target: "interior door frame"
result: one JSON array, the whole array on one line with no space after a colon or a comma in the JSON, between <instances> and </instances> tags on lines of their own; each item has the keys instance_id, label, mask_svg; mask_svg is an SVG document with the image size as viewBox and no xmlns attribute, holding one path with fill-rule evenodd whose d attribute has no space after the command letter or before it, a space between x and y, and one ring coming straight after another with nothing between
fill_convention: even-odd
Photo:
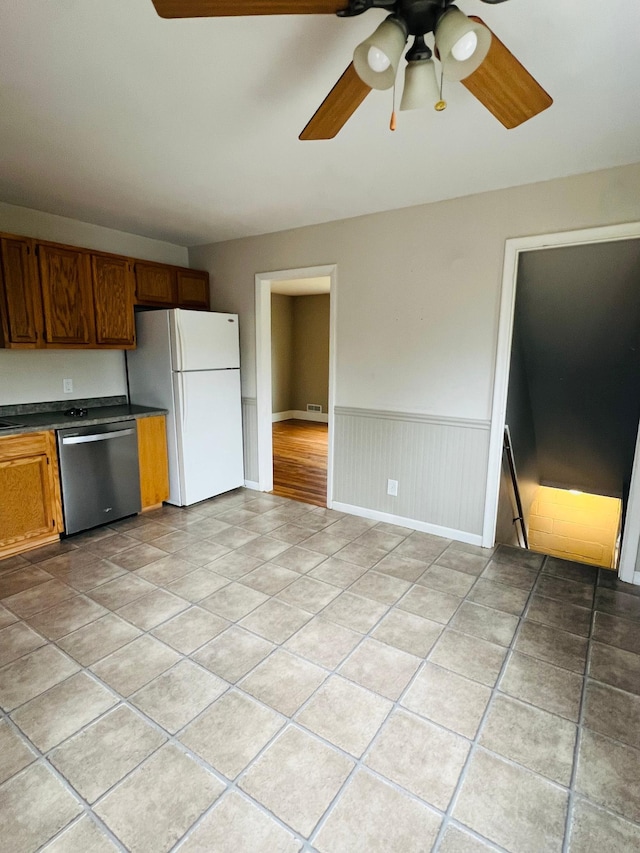
<instances>
[{"instance_id":1,"label":"interior door frame","mask_svg":"<svg viewBox=\"0 0 640 853\"><path fill-rule=\"evenodd\" d=\"M331 509L333 489L333 463L334 403L336 346L337 264L330 264L303 268L257 273L255 277L256 321L256 397L257 419L258 481L259 491L273 491L272 399L271 340L271 286L273 282L322 277L330 277L330 294L328 419L327 500L327 507Z\"/></svg>"},{"instance_id":2,"label":"interior door frame","mask_svg":"<svg viewBox=\"0 0 640 853\"><path fill-rule=\"evenodd\" d=\"M609 242L640 238L640 221L608 226L507 239L505 245L492 408L482 545L491 548L495 543L503 436L505 423L519 258L520 253L559 247ZM631 480L628 507L628 524L623 539L619 568L619 576L623 581L640 583L640 573L635 572L636 560L638 556L640 535L640 430ZM630 511L635 507L638 518L632 517Z\"/></svg>"}]
</instances>

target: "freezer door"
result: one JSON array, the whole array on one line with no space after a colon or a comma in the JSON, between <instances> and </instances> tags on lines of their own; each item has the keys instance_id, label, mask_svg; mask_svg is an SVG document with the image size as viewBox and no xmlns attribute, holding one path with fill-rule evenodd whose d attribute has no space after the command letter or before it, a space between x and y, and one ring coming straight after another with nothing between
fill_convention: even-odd
<instances>
[{"instance_id":1,"label":"freezer door","mask_svg":"<svg viewBox=\"0 0 640 853\"><path fill-rule=\"evenodd\" d=\"M170 332L173 369L180 372L203 370L231 369L240 367L238 323L238 315L176 309L170 312Z\"/></svg>"},{"instance_id":2,"label":"freezer door","mask_svg":"<svg viewBox=\"0 0 640 853\"><path fill-rule=\"evenodd\" d=\"M180 500L182 505L190 505L238 487L244 484L244 475L240 383L239 370L222 370L174 373L175 395L179 401L177 424L179 455ZM173 495L169 502L174 502Z\"/></svg>"}]
</instances>

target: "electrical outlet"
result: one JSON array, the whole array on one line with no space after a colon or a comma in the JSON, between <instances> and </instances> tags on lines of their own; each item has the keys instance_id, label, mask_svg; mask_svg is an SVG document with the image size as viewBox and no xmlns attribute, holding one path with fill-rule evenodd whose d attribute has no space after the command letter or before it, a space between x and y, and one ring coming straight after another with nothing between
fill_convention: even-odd
<instances>
[{"instance_id":1,"label":"electrical outlet","mask_svg":"<svg viewBox=\"0 0 640 853\"><path fill-rule=\"evenodd\" d=\"M387 490L387 494L391 496L398 496L398 480L388 479Z\"/></svg>"},{"instance_id":2,"label":"electrical outlet","mask_svg":"<svg viewBox=\"0 0 640 853\"><path fill-rule=\"evenodd\" d=\"M72 393L73 391L73 380L70 378L66 378L64 379L63 380L63 391L65 394L68 393Z\"/></svg>"}]
</instances>

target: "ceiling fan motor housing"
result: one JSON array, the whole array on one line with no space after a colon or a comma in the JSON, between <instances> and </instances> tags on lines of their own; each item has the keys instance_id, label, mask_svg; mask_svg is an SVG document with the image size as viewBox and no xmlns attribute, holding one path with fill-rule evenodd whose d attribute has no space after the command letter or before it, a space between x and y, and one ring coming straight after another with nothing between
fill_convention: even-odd
<instances>
[{"instance_id":1,"label":"ceiling fan motor housing","mask_svg":"<svg viewBox=\"0 0 640 853\"><path fill-rule=\"evenodd\" d=\"M391 12L403 22L409 35L421 36L434 31L438 21L447 9L453 4L454 0L349 0L349 7L336 13L340 16L347 17L361 14L371 8L381 8Z\"/></svg>"}]
</instances>

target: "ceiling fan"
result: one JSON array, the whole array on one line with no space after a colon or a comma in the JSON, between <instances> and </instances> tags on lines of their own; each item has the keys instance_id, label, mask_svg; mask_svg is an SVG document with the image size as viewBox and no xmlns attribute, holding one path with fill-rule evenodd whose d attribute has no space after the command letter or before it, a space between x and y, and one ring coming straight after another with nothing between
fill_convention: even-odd
<instances>
[{"instance_id":1,"label":"ceiling fan","mask_svg":"<svg viewBox=\"0 0 640 853\"><path fill-rule=\"evenodd\" d=\"M437 110L444 108L431 50L425 42L425 36L433 32L436 57L440 60L443 78L460 82L508 129L516 127L549 107L553 100L507 48L477 16L468 17L453 4L453 0L152 0L159 16L168 18L311 14L336 14L342 18L361 14L372 8L388 10L390 14L369 38L356 47L352 61L300 135L302 141L334 138L372 89L390 89L394 84L398 68L408 37L413 36L413 44L406 54L407 66L400 110L411 109L433 103ZM481 0L486 3L497 4L506 0Z\"/></svg>"}]
</instances>

